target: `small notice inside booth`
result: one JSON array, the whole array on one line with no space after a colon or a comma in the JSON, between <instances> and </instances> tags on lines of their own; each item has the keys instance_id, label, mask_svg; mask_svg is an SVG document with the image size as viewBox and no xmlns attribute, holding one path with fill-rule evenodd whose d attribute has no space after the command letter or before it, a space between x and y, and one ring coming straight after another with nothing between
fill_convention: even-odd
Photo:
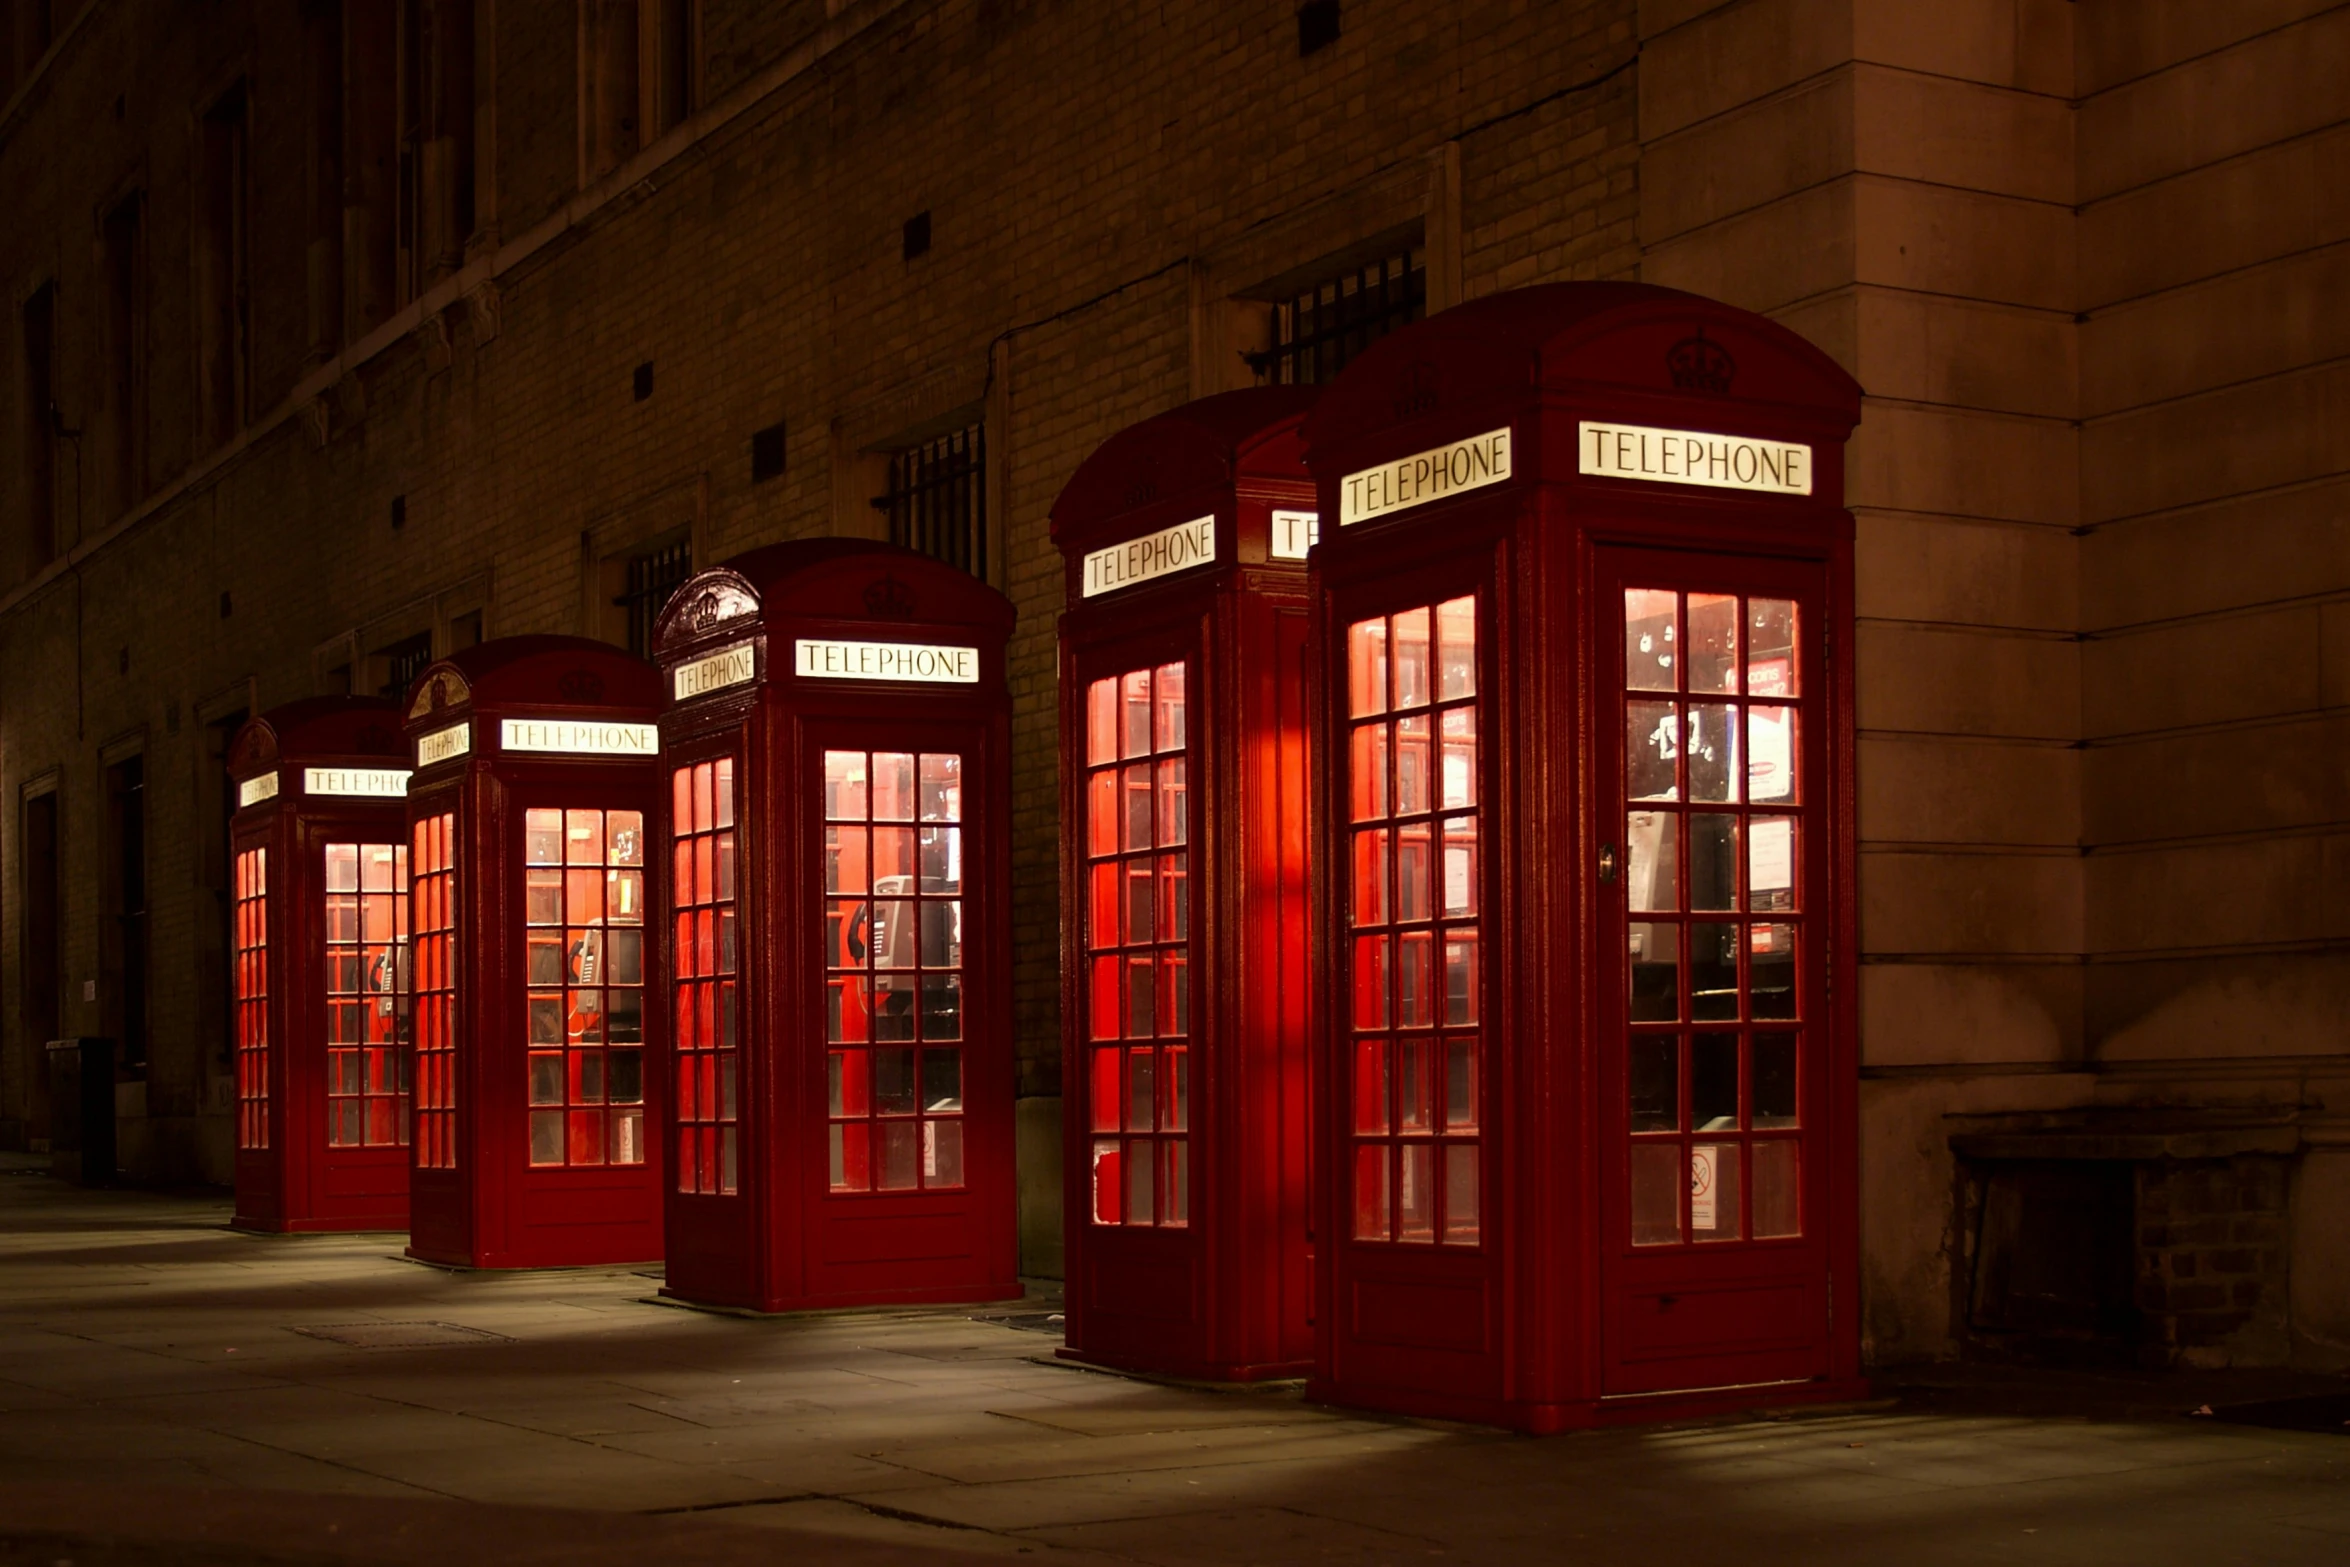
<instances>
[{"instance_id":1,"label":"small notice inside booth","mask_svg":"<svg viewBox=\"0 0 2350 1567\"><path fill-rule=\"evenodd\" d=\"M653 1261L661 1257L661 1106L666 1064L655 904L662 867L648 840L659 786L658 677L652 666L598 641L539 635L490 641L430 666L410 692L405 724L416 768L408 801L415 1128L410 1255L451 1266L517 1268Z\"/></svg>"},{"instance_id":2,"label":"small notice inside booth","mask_svg":"<svg viewBox=\"0 0 2350 1567\"><path fill-rule=\"evenodd\" d=\"M1699 297L1636 284L1561 284L1487 297L1393 334L1362 354L1327 388L1304 428L1325 522L1314 571L1322 885L1317 1147L1325 1194L1316 1397L1539 1430L1764 1402L1852 1397L1858 1382L1852 888L1851 517L1843 508L1843 445L1859 416L1859 388L1826 355L1773 322Z\"/></svg>"},{"instance_id":3,"label":"small notice inside booth","mask_svg":"<svg viewBox=\"0 0 2350 1567\"><path fill-rule=\"evenodd\" d=\"M671 880L675 1068L664 1293L692 1302L764 1311L1017 1297L1009 937L1009 701L1003 655L1015 614L1007 599L970 575L904 548L827 538L762 548L688 579L664 609L655 633L665 692L663 802L656 834Z\"/></svg>"},{"instance_id":4,"label":"small notice inside booth","mask_svg":"<svg viewBox=\"0 0 2350 1567\"><path fill-rule=\"evenodd\" d=\"M407 1228L408 1223L411 1037L404 987L409 961L405 792L409 774L396 702L324 696L281 706L244 724L230 744L229 771L237 805L231 835L230 996L236 1101L235 1228L282 1232Z\"/></svg>"},{"instance_id":5,"label":"small notice inside booth","mask_svg":"<svg viewBox=\"0 0 2350 1567\"><path fill-rule=\"evenodd\" d=\"M1297 431L1314 389L1277 386L1194 401L1114 435L1077 469L1052 510L1052 536L1066 558L1068 610L1061 621L1064 1109L1068 1280L1066 1356L1212 1381L1302 1374L1312 1362L1307 1176L1308 780L1303 681L1307 623L1305 559L1315 524L1315 494Z\"/></svg>"}]
</instances>

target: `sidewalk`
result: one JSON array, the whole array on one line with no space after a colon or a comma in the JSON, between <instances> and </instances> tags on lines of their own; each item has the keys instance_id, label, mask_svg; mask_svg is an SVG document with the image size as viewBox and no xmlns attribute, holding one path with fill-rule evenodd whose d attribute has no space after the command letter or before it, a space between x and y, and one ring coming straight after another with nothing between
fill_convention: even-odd
<instances>
[{"instance_id":1,"label":"sidewalk","mask_svg":"<svg viewBox=\"0 0 2350 1567\"><path fill-rule=\"evenodd\" d=\"M118 1567L170 1562L701 1563L1404 1563L1901 1563L2337 1563L2350 1559L2350 1438L2184 1419L2193 1403L2293 1390L2294 1380L1918 1376L1913 1389L1862 1411L1538 1439L1312 1407L1291 1390L1228 1395L1167 1388L1050 1363L1058 1336L939 1310L754 1321L651 1304L656 1278L628 1270L459 1276L399 1260L397 1236L262 1238L228 1232L221 1198L71 1189L15 1159L0 1165L0 1563Z\"/></svg>"}]
</instances>

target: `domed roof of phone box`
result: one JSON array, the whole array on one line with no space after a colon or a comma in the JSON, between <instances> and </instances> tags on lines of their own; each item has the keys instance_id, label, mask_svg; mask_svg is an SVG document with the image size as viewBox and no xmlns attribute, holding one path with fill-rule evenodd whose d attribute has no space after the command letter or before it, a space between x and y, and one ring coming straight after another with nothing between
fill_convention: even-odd
<instances>
[{"instance_id":1,"label":"domed roof of phone box","mask_svg":"<svg viewBox=\"0 0 2350 1567\"><path fill-rule=\"evenodd\" d=\"M390 699L355 696L322 696L301 699L270 709L241 725L229 748L229 773L240 780L264 772L284 760L383 760L399 763L405 759L399 705Z\"/></svg>"},{"instance_id":2,"label":"domed roof of phone box","mask_svg":"<svg viewBox=\"0 0 2350 1567\"><path fill-rule=\"evenodd\" d=\"M661 697L660 674L650 663L602 641L566 635L530 635L494 639L446 657L425 670L411 689L406 709L410 724L429 721L432 712L469 702L475 708L524 706L585 712L648 712L658 708ZM465 682L461 693L439 677L452 670Z\"/></svg>"},{"instance_id":3,"label":"domed roof of phone box","mask_svg":"<svg viewBox=\"0 0 2350 1567\"><path fill-rule=\"evenodd\" d=\"M969 572L909 549L875 540L826 537L752 548L688 579L660 613L654 644L666 650L675 642L690 640L738 618L754 614L766 625L787 618L969 625L1008 636L1017 614L1008 598ZM748 592L750 604L728 601L729 592Z\"/></svg>"},{"instance_id":4,"label":"domed roof of phone box","mask_svg":"<svg viewBox=\"0 0 2350 1567\"><path fill-rule=\"evenodd\" d=\"M1137 510L1169 503L1197 492L1226 492L1244 476L1309 481L1299 427L1322 393L1315 386L1269 386L1222 393L1192 401L1124 428L1104 441L1075 470L1051 508L1051 536L1065 551L1090 542L1097 524Z\"/></svg>"}]
</instances>

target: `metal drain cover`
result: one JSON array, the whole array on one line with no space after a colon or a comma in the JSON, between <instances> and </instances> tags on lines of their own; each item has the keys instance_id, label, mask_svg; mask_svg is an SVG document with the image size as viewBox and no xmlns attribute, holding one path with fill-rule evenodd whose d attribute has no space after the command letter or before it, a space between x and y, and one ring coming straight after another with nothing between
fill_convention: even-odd
<instances>
[{"instance_id":1,"label":"metal drain cover","mask_svg":"<svg viewBox=\"0 0 2350 1567\"><path fill-rule=\"evenodd\" d=\"M353 1324L295 1327L292 1332L358 1349L401 1349L507 1341L507 1335L442 1322L370 1322Z\"/></svg>"}]
</instances>

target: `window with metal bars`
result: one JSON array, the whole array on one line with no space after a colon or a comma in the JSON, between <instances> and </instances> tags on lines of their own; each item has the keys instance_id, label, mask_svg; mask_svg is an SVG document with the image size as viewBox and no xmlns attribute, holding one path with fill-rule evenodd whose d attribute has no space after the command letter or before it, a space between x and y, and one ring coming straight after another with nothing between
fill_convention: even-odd
<instances>
[{"instance_id":1,"label":"window with metal bars","mask_svg":"<svg viewBox=\"0 0 2350 1567\"><path fill-rule=\"evenodd\" d=\"M394 699L401 699L415 680L433 660L430 632L422 632L376 651L375 657L381 660L384 676L378 695Z\"/></svg>"},{"instance_id":2,"label":"window with metal bars","mask_svg":"<svg viewBox=\"0 0 2350 1567\"><path fill-rule=\"evenodd\" d=\"M629 651L640 657L650 657L657 618L668 600L692 572L691 539L678 539L631 556L626 564L626 589L615 602L627 613Z\"/></svg>"},{"instance_id":3,"label":"window with metal bars","mask_svg":"<svg viewBox=\"0 0 2350 1567\"><path fill-rule=\"evenodd\" d=\"M890 540L985 579L988 574L988 552L984 424L974 423L890 454L886 492L872 503L888 517Z\"/></svg>"},{"instance_id":4,"label":"window with metal bars","mask_svg":"<svg viewBox=\"0 0 2350 1567\"><path fill-rule=\"evenodd\" d=\"M1272 345L1244 357L1260 381L1269 384L1325 384L1376 339L1423 318L1426 312L1426 275L1423 249L1416 246L1391 255L1346 267L1274 301Z\"/></svg>"}]
</instances>

